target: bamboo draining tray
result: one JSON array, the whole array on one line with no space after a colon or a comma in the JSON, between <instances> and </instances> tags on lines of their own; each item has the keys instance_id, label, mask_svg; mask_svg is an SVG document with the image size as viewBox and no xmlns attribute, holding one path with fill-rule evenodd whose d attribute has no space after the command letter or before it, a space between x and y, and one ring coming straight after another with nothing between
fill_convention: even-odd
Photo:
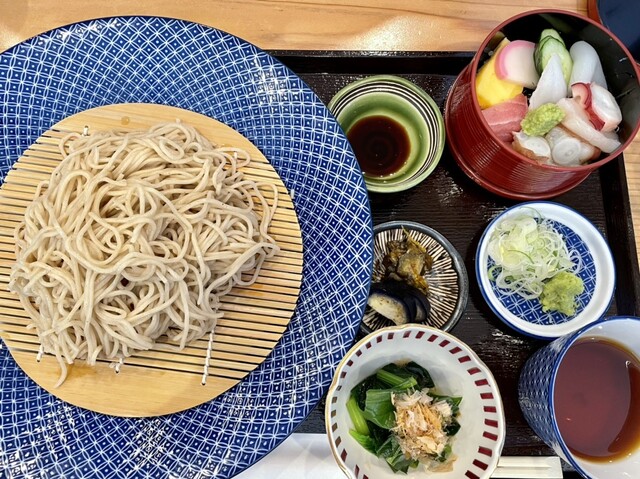
<instances>
[{"instance_id":1,"label":"bamboo draining tray","mask_svg":"<svg viewBox=\"0 0 640 479\"><path fill-rule=\"evenodd\" d=\"M93 411L119 416L142 417L174 413L209 401L236 384L265 359L285 331L295 308L299 292L302 273L302 243L299 225L292 201L278 174L254 145L233 129L206 116L173 107L149 104L121 104L96 108L72 116L60 122L38 139L16 163L0 189L0 336L23 371L38 384L62 400ZM248 178L276 183L279 191L278 204L270 232L282 250L264 265L257 282L250 287L236 287L222 299L221 310L225 313L216 325L206 385L202 381L208 346L208 336L196 341L180 352L147 351L126 359L117 375L113 364L102 360L93 368L79 361L70 367L66 381L58 388L53 388L59 376L59 366L54 356L44 355L39 363L36 359L40 343L34 330L25 328L29 320L16 295L8 290L10 270L15 259L13 232L35 194L36 185L49 176L61 159L58 147L60 139L69 131L81 132L88 125L89 132L110 129L147 129L157 123L174 121L178 119L193 126L206 137L219 145L231 145L248 150L253 158L252 163L243 170Z\"/></svg>"}]
</instances>

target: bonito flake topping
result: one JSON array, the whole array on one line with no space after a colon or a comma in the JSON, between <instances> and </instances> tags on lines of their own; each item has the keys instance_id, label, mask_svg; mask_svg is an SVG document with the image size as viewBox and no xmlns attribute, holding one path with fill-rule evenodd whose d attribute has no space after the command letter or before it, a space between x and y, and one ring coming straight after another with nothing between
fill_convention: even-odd
<instances>
[{"instance_id":1,"label":"bonito flake topping","mask_svg":"<svg viewBox=\"0 0 640 479\"><path fill-rule=\"evenodd\" d=\"M396 426L392 429L404 454L412 459L422 461L428 468L430 462L442 455L447 445L452 438L446 434L445 429L452 421L454 417L450 404L443 400L436 400L428 394L429 388L416 391L397 393L392 393L392 402L395 408ZM451 464L456 458L450 457L446 464Z\"/></svg>"}]
</instances>

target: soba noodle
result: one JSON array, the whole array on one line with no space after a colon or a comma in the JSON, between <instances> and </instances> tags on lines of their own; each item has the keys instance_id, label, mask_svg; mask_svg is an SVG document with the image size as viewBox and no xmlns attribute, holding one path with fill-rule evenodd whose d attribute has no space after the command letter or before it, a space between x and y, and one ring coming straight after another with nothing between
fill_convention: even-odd
<instances>
[{"instance_id":1,"label":"soba noodle","mask_svg":"<svg viewBox=\"0 0 640 479\"><path fill-rule=\"evenodd\" d=\"M221 296L229 292L234 285L250 285L256 280L263 262L279 250L267 231L277 203L277 186L247 180L239 169L250 162L249 154L239 149L215 147L192 127L180 123L160 124L145 132L97 132L87 136L70 134L61 141L62 161L49 180L38 185L36 198L28 207L23 221L15 231L16 261L11 273L10 288L17 292L36 329L44 352L55 355L61 367L60 385L68 374L66 365L83 358L91 366L100 358L118 361L139 351L160 348L179 349L211 332L222 314L219 310ZM273 205L269 205L263 189L272 189Z\"/></svg>"}]
</instances>

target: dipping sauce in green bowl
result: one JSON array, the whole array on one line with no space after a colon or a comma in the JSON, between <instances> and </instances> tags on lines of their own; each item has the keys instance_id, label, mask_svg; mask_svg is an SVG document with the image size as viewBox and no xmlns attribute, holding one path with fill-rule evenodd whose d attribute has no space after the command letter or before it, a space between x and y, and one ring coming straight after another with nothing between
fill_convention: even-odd
<instances>
[{"instance_id":1,"label":"dipping sauce in green bowl","mask_svg":"<svg viewBox=\"0 0 640 479\"><path fill-rule=\"evenodd\" d=\"M438 164L445 144L445 131L442 115L437 105L425 91L406 79L389 75L378 75L359 80L348 85L338 92L329 104L329 108L336 117L347 136L363 173L368 190L372 192L395 192L405 190L418 184L428 177Z\"/></svg>"}]
</instances>

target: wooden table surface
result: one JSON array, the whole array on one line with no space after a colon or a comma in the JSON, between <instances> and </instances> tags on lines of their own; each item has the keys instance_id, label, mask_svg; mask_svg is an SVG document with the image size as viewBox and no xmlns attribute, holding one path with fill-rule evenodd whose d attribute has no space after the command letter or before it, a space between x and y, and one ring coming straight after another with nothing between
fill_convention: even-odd
<instances>
[{"instance_id":1,"label":"wooden table surface","mask_svg":"<svg viewBox=\"0 0 640 479\"><path fill-rule=\"evenodd\" d=\"M59 0L52 2L45 0L0 0L0 52L38 33L73 22L99 17L119 15L158 15L199 22L232 33L264 49L285 50L293 49L308 50L417 51L475 51L489 31L503 20L520 12L540 8L557 8L586 15L588 0L466 0L324 0L190 0L186 1L166 0L119 0L99 1ZM640 231L640 138L636 138L624 154L635 229Z\"/></svg>"}]
</instances>

